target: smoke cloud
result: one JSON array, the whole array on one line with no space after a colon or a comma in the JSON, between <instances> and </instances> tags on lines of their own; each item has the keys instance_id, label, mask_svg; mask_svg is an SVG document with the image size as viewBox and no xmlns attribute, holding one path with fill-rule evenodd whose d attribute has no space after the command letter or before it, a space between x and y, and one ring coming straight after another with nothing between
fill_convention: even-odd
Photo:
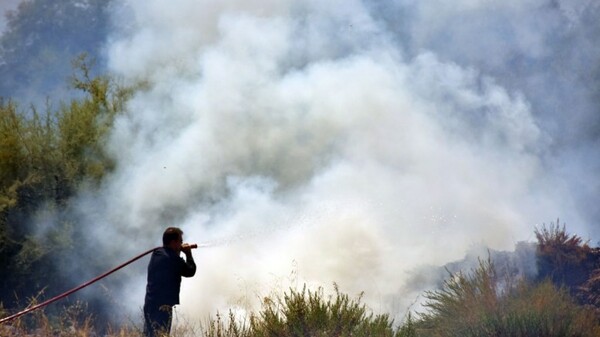
<instances>
[{"instance_id":1,"label":"smoke cloud","mask_svg":"<svg viewBox=\"0 0 600 337\"><path fill-rule=\"evenodd\" d=\"M517 241L532 239L534 226L561 217L573 231L585 237L598 234L585 225L598 214L580 201L597 191L597 184L580 191L581 181L569 178L599 164L592 144L597 141L597 103L587 89L592 80L579 78L590 63L598 69L598 44L592 45L580 31L599 27L584 16L598 7L591 2L507 1L500 3L484 1L373 1L177 1L129 1L114 11L116 29L107 46L109 68L128 82L145 84L129 103L126 114L118 118L107 147L117 160L116 172L105 181L101 193L80 198L79 209L94 226L90 233L107 247L145 247L159 244L163 229L171 224L182 227L187 241L213 244L194 252L199 269L195 278L184 280L179 314L196 320L228 307L243 311L255 308L263 295L303 284L328 288L336 281L342 291L352 294L363 292L370 307L402 317L420 290L409 281L423 265L442 265L462 258L469 248L479 244L496 249L512 249ZM129 272L131 281L123 290L133 313L142 306L145 282L143 271ZM595 173L586 173L583 180L598 181Z\"/></svg>"}]
</instances>

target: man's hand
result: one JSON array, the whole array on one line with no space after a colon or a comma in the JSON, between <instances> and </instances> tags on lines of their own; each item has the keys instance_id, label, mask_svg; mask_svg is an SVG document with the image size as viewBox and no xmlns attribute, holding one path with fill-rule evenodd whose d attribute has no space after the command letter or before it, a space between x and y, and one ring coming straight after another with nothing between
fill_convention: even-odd
<instances>
[{"instance_id":1,"label":"man's hand","mask_svg":"<svg viewBox=\"0 0 600 337\"><path fill-rule=\"evenodd\" d=\"M181 246L181 251L186 254L190 254L191 253L192 245L191 245L187 243L183 243Z\"/></svg>"}]
</instances>

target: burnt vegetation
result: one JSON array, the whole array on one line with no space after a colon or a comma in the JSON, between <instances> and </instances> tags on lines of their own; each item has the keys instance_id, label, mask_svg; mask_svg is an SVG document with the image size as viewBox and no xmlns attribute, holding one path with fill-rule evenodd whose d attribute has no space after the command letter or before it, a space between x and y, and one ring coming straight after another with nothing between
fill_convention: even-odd
<instances>
[{"instance_id":1,"label":"burnt vegetation","mask_svg":"<svg viewBox=\"0 0 600 337\"><path fill-rule=\"evenodd\" d=\"M591 247L579 236L567 233L565 226L560 226L558 221L535 231L537 242L537 260L538 270L537 281L550 280L554 285L565 287L569 292L580 304L600 310L600 249Z\"/></svg>"}]
</instances>

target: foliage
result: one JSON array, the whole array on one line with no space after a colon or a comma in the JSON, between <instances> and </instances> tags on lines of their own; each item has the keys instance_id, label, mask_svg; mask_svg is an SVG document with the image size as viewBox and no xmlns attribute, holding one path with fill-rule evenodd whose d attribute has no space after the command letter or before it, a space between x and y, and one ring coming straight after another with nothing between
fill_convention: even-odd
<instances>
[{"instance_id":1,"label":"foliage","mask_svg":"<svg viewBox=\"0 0 600 337\"><path fill-rule=\"evenodd\" d=\"M348 336L394 336L392 322L386 314L376 315L368 311L365 305L360 303L360 297L354 301L346 294L340 293L336 286L334 296L325 297L321 288L315 291L307 290L305 286L300 292L292 289L282 297L271 298L267 296L263 302L263 309L257 314L251 315L249 324L236 322L234 315L230 313L228 323L224 322L220 316L210 322L209 328L205 333L205 337L252 337L321 336L325 337Z\"/></svg>"},{"instance_id":2,"label":"foliage","mask_svg":"<svg viewBox=\"0 0 600 337\"><path fill-rule=\"evenodd\" d=\"M435 330L438 326L441 330L454 331L459 334L468 332L462 330L470 330L476 323L481 321L483 315L487 312L491 311L498 306L497 287L496 276L491 262L480 262L480 266L470 276L462 273L451 275L449 279L445 281L441 290L426 292L428 312L422 316L421 326Z\"/></svg>"},{"instance_id":3,"label":"foliage","mask_svg":"<svg viewBox=\"0 0 600 337\"><path fill-rule=\"evenodd\" d=\"M552 223L547 227L545 225L540 229L535 228L535 233L538 243L538 254L544 256L551 256L553 259L553 264L559 268L567 264L577 264L584 260L590 248L578 235L570 235L566 232L565 225L559 227L559 219L556 224Z\"/></svg>"},{"instance_id":4,"label":"foliage","mask_svg":"<svg viewBox=\"0 0 600 337\"><path fill-rule=\"evenodd\" d=\"M96 336L93 323L94 319L92 315L90 315L86 304L79 301L62 308L61 315L55 318L51 318L42 310L37 311L26 317L19 318L7 324L0 325L0 336L7 337L30 336L48 336L67 337ZM106 337L117 336L141 336L131 334L130 329L124 328L120 332L108 333ZM30 306L36 304L35 300L31 300ZM127 332L127 334L122 334L122 332Z\"/></svg>"},{"instance_id":5,"label":"foliage","mask_svg":"<svg viewBox=\"0 0 600 337\"><path fill-rule=\"evenodd\" d=\"M396 333L396 337L416 337L417 335L416 321L413 318L412 314L409 312L406 320L403 325L401 325L398 329Z\"/></svg>"},{"instance_id":6,"label":"foliage","mask_svg":"<svg viewBox=\"0 0 600 337\"><path fill-rule=\"evenodd\" d=\"M538 273L537 280L542 281L548 279L558 286L564 286L568 288L573 296L579 299L581 303L595 303L595 292L587 291L597 288L596 282L596 278L593 277L600 267L600 253L597 249L593 249L577 235L571 235L566 232L565 225L559 226L558 219L556 223L552 223L548 226L543 226L540 230L536 229L535 233L538 241L537 250L537 261Z\"/></svg>"},{"instance_id":7,"label":"foliage","mask_svg":"<svg viewBox=\"0 0 600 337\"><path fill-rule=\"evenodd\" d=\"M322 290L311 291L304 288L300 291L291 290L282 297L265 298L262 310L258 313L250 316L249 324L245 321L239 322L231 311L227 319L218 314L208 322L202 333L206 337L218 337L305 336L342 337L347 336L408 337L414 335L406 334L395 334L392 328L392 324L387 315L374 315L367 310L364 304L360 304L360 297L353 301L348 295L340 293L337 289L334 296L325 297ZM41 335L49 335L65 337L94 335L93 319L82 302L78 302L65 308L57 319L51 320L42 309L26 318L24 316L14 321L9 325L0 326L0 335L9 337L25 335L35 330ZM124 326L116 329L109 328L106 336L141 337L141 328ZM175 337L182 336L198 336L192 324L184 322L183 326L174 327L171 335Z\"/></svg>"},{"instance_id":8,"label":"foliage","mask_svg":"<svg viewBox=\"0 0 600 337\"><path fill-rule=\"evenodd\" d=\"M121 111L132 90L116 86L113 80L105 76L92 77L90 70L92 63L84 54L75 60L76 73L72 80L74 88L81 90L86 96L62 105L57 112L48 107L43 113L33 106L30 111L22 111L13 100L0 100L0 274L11 276L0 278L0 299L8 308L17 297L23 298L31 296L47 286L59 285L61 290L64 285L56 267L56 262L80 249L77 237L78 229L66 215L68 200L83 186L96 186L104 175L113 169L114 163L104 150L104 142L116 115Z\"/></svg>"},{"instance_id":9,"label":"foliage","mask_svg":"<svg viewBox=\"0 0 600 337\"><path fill-rule=\"evenodd\" d=\"M492 262L484 262L470 275L462 274L452 275L444 284L442 289L427 293L428 301L426 305L428 310L417 323L418 336L459 336L463 337L474 336L545 336L549 337L588 336L600 336L600 326L592 310L578 305L565 289L556 287L548 281L537 284L529 284L523 281L503 289L499 289Z\"/></svg>"},{"instance_id":10,"label":"foliage","mask_svg":"<svg viewBox=\"0 0 600 337\"><path fill-rule=\"evenodd\" d=\"M233 312L231 310L227 318L223 318L221 314L219 313L216 314L216 318L211 318L208 323L203 333L204 337L248 337L252 336L251 330L249 326L243 322L238 322Z\"/></svg>"}]
</instances>

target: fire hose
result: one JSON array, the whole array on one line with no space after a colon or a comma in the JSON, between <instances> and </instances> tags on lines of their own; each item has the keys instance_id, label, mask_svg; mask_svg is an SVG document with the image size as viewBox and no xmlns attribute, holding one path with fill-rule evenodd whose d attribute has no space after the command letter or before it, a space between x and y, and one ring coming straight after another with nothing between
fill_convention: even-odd
<instances>
[{"instance_id":1,"label":"fire hose","mask_svg":"<svg viewBox=\"0 0 600 337\"><path fill-rule=\"evenodd\" d=\"M74 288L54 297L43 302L33 306L25 309L17 313L7 317L0 319L0 325L5 323L13 320L21 316L46 306L88 286L98 281L119 270L141 258L161 247L155 247L137 256L114 268L84 283ZM191 244L190 248L194 249L199 246L196 244Z\"/></svg>"}]
</instances>

